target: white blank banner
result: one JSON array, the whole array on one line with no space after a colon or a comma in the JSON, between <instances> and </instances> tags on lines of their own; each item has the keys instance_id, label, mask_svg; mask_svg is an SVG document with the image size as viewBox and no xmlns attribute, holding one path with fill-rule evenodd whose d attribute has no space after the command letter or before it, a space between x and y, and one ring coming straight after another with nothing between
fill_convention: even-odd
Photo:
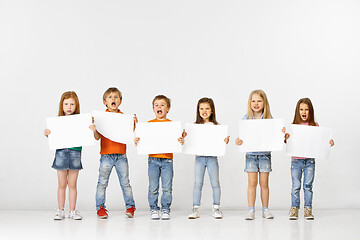
<instances>
[{"instance_id":1,"label":"white blank banner","mask_svg":"<svg viewBox=\"0 0 360 240\"><path fill-rule=\"evenodd\" d=\"M127 115L118 113L106 112L96 111L92 112L94 119L94 123L96 126L97 131L105 137L115 142L127 144L134 145L134 134L133 130L134 126L134 120L132 115Z\"/></svg>"},{"instance_id":2,"label":"white blank banner","mask_svg":"<svg viewBox=\"0 0 360 240\"><path fill-rule=\"evenodd\" d=\"M281 151L283 148L284 138L284 134L282 133L282 129L284 126L283 119L254 119L252 120L240 120L239 129L239 137L244 143L238 148L242 152Z\"/></svg>"},{"instance_id":3,"label":"white blank banner","mask_svg":"<svg viewBox=\"0 0 360 240\"><path fill-rule=\"evenodd\" d=\"M331 139L332 132L331 129L322 127L301 125L297 124L292 124L289 130L290 137L287 141L286 147L286 151L287 155L296 157L313 158L320 158L325 159L329 157L330 146L329 142Z\"/></svg>"},{"instance_id":4,"label":"white blank banner","mask_svg":"<svg viewBox=\"0 0 360 240\"><path fill-rule=\"evenodd\" d=\"M88 128L92 123L92 118L91 114L76 114L76 115L47 118L47 127L51 132L48 136L50 150L66 148L77 147L94 144L94 139L93 132Z\"/></svg>"},{"instance_id":5,"label":"white blank banner","mask_svg":"<svg viewBox=\"0 0 360 240\"><path fill-rule=\"evenodd\" d=\"M137 154L149 154L172 153L180 153L182 150L182 145L178 142L178 138L181 137L182 133L181 122L173 122L158 122L142 123L138 123L135 131L136 137L141 138L137 145Z\"/></svg>"},{"instance_id":6,"label":"white blank banner","mask_svg":"<svg viewBox=\"0 0 360 240\"><path fill-rule=\"evenodd\" d=\"M194 124L185 124L185 130L187 133L183 149L183 153L188 154L192 154L204 156L221 156L225 155L226 145L224 140L227 136L228 126L224 125L216 125Z\"/></svg>"}]
</instances>

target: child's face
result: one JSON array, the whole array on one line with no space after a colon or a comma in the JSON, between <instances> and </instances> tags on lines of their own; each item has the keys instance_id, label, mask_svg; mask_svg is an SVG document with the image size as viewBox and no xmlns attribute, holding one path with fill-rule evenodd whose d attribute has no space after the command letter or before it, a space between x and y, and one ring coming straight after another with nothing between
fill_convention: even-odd
<instances>
[{"instance_id":1,"label":"child's face","mask_svg":"<svg viewBox=\"0 0 360 240\"><path fill-rule=\"evenodd\" d=\"M160 100L155 100L153 106L153 110L155 114L157 119L166 119L166 116L170 109L167 104L165 100L163 99L158 99Z\"/></svg>"},{"instance_id":2,"label":"child's face","mask_svg":"<svg viewBox=\"0 0 360 240\"><path fill-rule=\"evenodd\" d=\"M264 108L264 103L262 98L257 94L253 94L252 96L251 103L251 108L254 113L262 113Z\"/></svg>"},{"instance_id":3,"label":"child's face","mask_svg":"<svg viewBox=\"0 0 360 240\"><path fill-rule=\"evenodd\" d=\"M309 119L309 106L305 103L300 103L299 112L300 116L302 121L307 122Z\"/></svg>"},{"instance_id":4,"label":"child's face","mask_svg":"<svg viewBox=\"0 0 360 240\"><path fill-rule=\"evenodd\" d=\"M119 94L115 92L111 92L106 98L104 101L104 103L110 112L117 112L118 110L119 105L121 104L121 100Z\"/></svg>"},{"instance_id":5,"label":"child's face","mask_svg":"<svg viewBox=\"0 0 360 240\"><path fill-rule=\"evenodd\" d=\"M200 103L199 107L199 111L200 115L204 121L205 122L209 122L209 119L212 113L212 110L209 103Z\"/></svg>"},{"instance_id":6,"label":"child's face","mask_svg":"<svg viewBox=\"0 0 360 240\"><path fill-rule=\"evenodd\" d=\"M70 115L71 115L75 112L76 108L76 104L75 99L71 98L70 98L63 100L63 111L65 115L65 116Z\"/></svg>"}]
</instances>

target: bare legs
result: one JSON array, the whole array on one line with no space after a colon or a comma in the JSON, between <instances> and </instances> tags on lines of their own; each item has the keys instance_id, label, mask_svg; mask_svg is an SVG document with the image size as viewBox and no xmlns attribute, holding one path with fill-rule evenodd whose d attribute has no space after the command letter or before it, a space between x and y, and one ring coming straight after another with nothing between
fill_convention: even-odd
<instances>
[{"instance_id":1,"label":"bare legs","mask_svg":"<svg viewBox=\"0 0 360 240\"><path fill-rule=\"evenodd\" d=\"M76 205L77 193L77 180L79 171L77 170L59 170L57 171L58 179L58 201L59 209L64 209L65 204L66 190L67 185L69 189L69 199L70 211L76 210L75 209Z\"/></svg>"},{"instance_id":2,"label":"bare legs","mask_svg":"<svg viewBox=\"0 0 360 240\"><path fill-rule=\"evenodd\" d=\"M258 182L259 179L259 182L261 191L261 195L262 207L268 207L269 197L269 188L268 184L269 174L268 172L259 172L259 174L256 172L248 172L248 189L247 193L248 199L248 205L249 207L253 207L255 206L256 194L256 190Z\"/></svg>"}]
</instances>

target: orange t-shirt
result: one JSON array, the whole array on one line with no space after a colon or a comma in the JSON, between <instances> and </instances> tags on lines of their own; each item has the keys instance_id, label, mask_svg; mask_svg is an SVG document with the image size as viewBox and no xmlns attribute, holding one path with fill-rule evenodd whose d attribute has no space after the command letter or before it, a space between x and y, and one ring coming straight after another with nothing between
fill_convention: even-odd
<instances>
[{"instance_id":1,"label":"orange t-shirt","mask_svg":"<svg viewBox=\"0 0 360 240\"><path fill-rule=\"evenodd\" d=\"M149 154L149 157L160 158L173 159L173 153L163 153L159 154ZM162 120L154 119L147 122L167 122L172 121L168 119Z\"/></svg>"},{"instance_id":2,"label":"orange t-shirt","mask_svg":"<svg viewBox=\"0 0 360 240\"><path fill-rule=\"evenodd\" d=\"M100 134L101 136L100 145L101 147L100 154L126 154L126 144L119 143L112 141L109 139ZM118 113L119 113L123 114L122 113L118 108ZM106 112L110 112L107 108L106 111Z\"/></svg>"}]
</instances>

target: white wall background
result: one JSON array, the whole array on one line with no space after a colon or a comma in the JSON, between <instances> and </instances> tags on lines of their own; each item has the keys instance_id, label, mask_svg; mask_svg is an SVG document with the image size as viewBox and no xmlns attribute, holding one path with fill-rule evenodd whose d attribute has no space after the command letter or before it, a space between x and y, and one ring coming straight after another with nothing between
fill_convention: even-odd
<instances>
[{"instance_id":1,"label":"white wall background","mask_svg":"<svg viewBox=\"0 0 360 240\"><path fill-rule=\"evenodd\" d=\"M46 117L57 116L59 98L64 91L75 90L80 99L82 113L105 109L102 103L102 94L108 87L117 86L123 93L123 102L120 108L126 113L136 113L141 122L154 118L151 102L156 94L165 94L173 100L168 118L185 122L194 122L197 99L206 96L214 98L219 123L229 125L231 138L226 156L220 158L220 178L222 189L222 208L227 209L238 209L247 207L246 191L248 174L244 173L244 155L239 153L234 144L238 129L238 120L245 114L248 95L252 89L263 89L268 95L273 116L291 123L297 99L308 96L313 101L316 119L321 126L332 127L336 146L332 149L330 159L317 161L314 191L314 208L360 208L359 139L359 100L357 88L360 75L360 2L355 0L322 0L301 1L275 0L239 1L235 0L205 1L140 0L136 1L49 1L45 0L23 1L10 1L0 0L0 68L1 90L0 191L0 209L54 209L57 205L57 182L56 171L50 168L55 153L49 150L47 140L43 135ZM99 160L99 149L98 145L83 148L83 169L80 173L78 184L78 206L80 210L94 209ZM270 176L270 207L286 209L290 206L290 158L283 152L273 152L273 171ZM190 209L192 205L193 171L194 156L175 154L173 209ZM135 148L129 147L128 154L132 186L138 209L147 210L147 158L136 154ZM115 172L113 171L107 193L107 205L109 209L124 209L122 194ZM206 174L202 205L210 207L212 200L210 183ZM257 207L262 205L257 198Z\"/></svg>"}]
</instances>

